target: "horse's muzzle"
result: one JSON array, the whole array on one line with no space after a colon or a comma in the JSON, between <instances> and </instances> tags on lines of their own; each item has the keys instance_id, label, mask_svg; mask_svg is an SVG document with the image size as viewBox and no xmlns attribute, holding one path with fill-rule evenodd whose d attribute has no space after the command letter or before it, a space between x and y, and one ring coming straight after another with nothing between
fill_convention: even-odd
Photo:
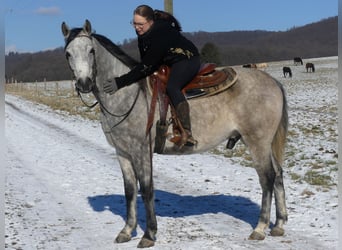
<instances>
[{"instance_id":1,"label":"horse's muzzle","mask_svg":"<svg viewBox=\"0 0 342 250\"><path fill-rule=\"evenodd\" d=\"M88 93L92 91L95 84L92 80L92 79L88 77L84 79L78 78L75 84L75 86L76 90L82 93Z\"/></svg>"}]
</instances>

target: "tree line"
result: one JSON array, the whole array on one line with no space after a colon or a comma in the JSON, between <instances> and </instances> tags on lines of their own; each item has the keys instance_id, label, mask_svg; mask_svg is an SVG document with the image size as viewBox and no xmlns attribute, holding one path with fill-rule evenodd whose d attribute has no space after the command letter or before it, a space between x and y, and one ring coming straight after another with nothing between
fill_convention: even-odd
<instances>
[{"instance_id":1,"label":"tree line","mask_svg":"<svg viewBox=\"0 0 342 250\"><path fill-rule=\"evenodd\" d=\"M317 57L334 56L338 55L338 21L337 16L299 27L294 27L286 31L281 31L277 32L260 30L252 31L208 32L201 31L183 34L194 43L200 49L201 60L204 62L215 62L218 66L229 65L239 65L249 63L253 63L275 61L292 59L295 57L310 58ZM56 81L72 79L72 74L66 60L63 47L60 47L53 50L37 52L38 53L23 53L11 52L5 56L5 68L6 82L13 82ZM139 60L139 55L136 39L127 39L120 45L124 51L135 59Z\"/></svg>"}]
</instances>

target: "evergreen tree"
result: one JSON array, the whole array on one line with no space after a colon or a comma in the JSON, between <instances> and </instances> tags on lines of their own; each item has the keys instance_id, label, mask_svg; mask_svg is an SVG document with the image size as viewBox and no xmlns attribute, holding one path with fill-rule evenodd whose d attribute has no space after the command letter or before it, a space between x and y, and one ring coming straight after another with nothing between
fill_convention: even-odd
<instances>
[{"instance_id":1,"label":"evergreen tree","mask_svg":"<svg viewBox=\"0 0 342 250\"><path fill-rule=\"evenodd\" d=\"M215 63L218 65L222 64L221 63L220 55L218 47L214 44L209 42L205 44L204 45L201 51L201 54L200 54L202 62L206 62Z\"/></svg>"}]
</instances>

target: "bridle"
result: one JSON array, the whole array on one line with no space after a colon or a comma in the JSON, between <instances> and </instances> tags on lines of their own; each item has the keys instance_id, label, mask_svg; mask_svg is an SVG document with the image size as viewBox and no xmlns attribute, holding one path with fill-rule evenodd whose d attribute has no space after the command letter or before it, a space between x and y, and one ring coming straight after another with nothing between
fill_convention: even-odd
<instances>
[{"instance_id":1,"label":"bridle","mask_svg":"<svg viewBox=\"0 0 342 250\"><path fill-rule=\"evenodd\" d=\"M110 111L109 110L104 104L101 100L100 95L100 93L96 83L97 68L95 56L95 49L94 52L94 62L92 68L93 68L92 73L91 79L94 84L90 90L93 94L95 96L96 100L93 104L90 104L86 103L82 97L80 89L75 86L75 90L76 90L78 95L82 102L85 106L91 109L95 107L98 103L100 105L100 109L102 113L106 116L106 114L118 118L122 118L122 119L112 126L112 129L119 125L120 124L129 116L133 109L138 99L141 89L140 85L137 92L137 93L131 106L128 110L128 111L122 114L116 114ZM74 38L80 37L84 37L88 38L92 41L93 41L93 37L85 34L79 34ZM75 77L74 70L69 66L70 68L73 73L74 78ZM70 42L64 47L66 48Z\"/></svg>"}]
</instances>

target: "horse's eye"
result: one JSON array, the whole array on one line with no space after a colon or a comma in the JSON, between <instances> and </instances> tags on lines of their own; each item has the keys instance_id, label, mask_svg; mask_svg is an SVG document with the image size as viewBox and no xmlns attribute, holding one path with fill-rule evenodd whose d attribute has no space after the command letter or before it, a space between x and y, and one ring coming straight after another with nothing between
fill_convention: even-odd
<instances>
[{"instance_id":1,"label":"horse's eye","mask_svg":"<svg viewBox=\"0 0 342 250\"><path fill-rule=\"evenodd\" d=\"M95 50L92 48L90 51L90 53L94 55L95 54Z\"/></svg>"},{"instance_id":2,"label":"horse's eye","mask_svg":"<svg viewBox=\"0 0 342 250\"><path fill-rule=\"evenodd\" d=\"M69 59L70 55L71 56L69 52L66 52L65 56L66 54L66 59Z\"/></svg>"}]
</instances>

